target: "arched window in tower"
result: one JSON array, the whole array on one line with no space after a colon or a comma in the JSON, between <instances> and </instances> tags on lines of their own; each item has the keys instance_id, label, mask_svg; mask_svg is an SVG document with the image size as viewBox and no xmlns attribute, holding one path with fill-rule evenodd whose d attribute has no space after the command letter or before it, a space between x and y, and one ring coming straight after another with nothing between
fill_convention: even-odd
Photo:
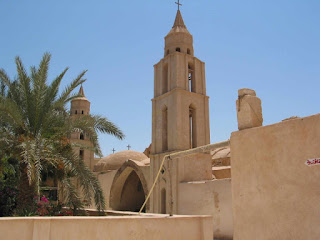
<instances>
[{"instance_id":1,"label":"arched window in tower","mask_svg":"<svg viewBox=\"0 0 320 240\"><path fill-rule=\"evenodd\" d=\"M189 107L189 133L190 139L189 137L190 148L194 148L197 147L196 138L196 110L191 104Z\"/></svg>"},{"instance_id":2,"label":"arched window in tower","mask_svg":"<svg viewBox=\"0 0 320 240\"><path fill-rule=\"evenodd\" d=\"M189 48L187 50L187 54L189 54L190 56L191 52Z\"/></svg>"},{"instance_id":3,"label":"arched window in tower","mask_svg":"<svg viewBox=\"0 0 320 240\"><path fill-rule=\"evenodd\" d=\"M77 114L77 110L75 110L75 114Z\"/></svg>"},{"instance_id":4,"label":"arched window in tower","mask_svg":"<svg viewBox=\"0 0 320 240\"><path fill-rule=\"evenodd\" d=\"M84 114L84 111L82 110L81 114Z\"/></svg>"},{"instance_id":5,"label":"arched window in tower","mask_svg":"<svg viewBox=\"0 0 320 240\"><path fill-rule=\"evenodd\" d=\"M189 91L191 92L195 92L195 87L194 72L193 68L189 63L188 68L188 81Z\"/></svg>"},{"instance_id":6,"label":"arched window in tower","mask_svg":"<svg viewBox=\"0 0 320 240\"><path fill-rule=\"evenodd\" d=\"M166 214L166 190L163 188L161 191L161 212L162 214Z\"/></svg>"},{"instance_id":7,"label":"arched window in tower","mask_svg":"<svg viewBox=\"0 0 320 240\"><path fill-rule=\"evenodd\" d=\"M80 149L79 153L79 157L82 161L84 158L84 150L82 149Z\"/></svg>"},{"instance_id":8,"label":"arched window in tower","mask_svg":"<svg viewBox=\"0 0 320 240\"><path fill-rule=\"evenodd\" d=\"M164 64L163 71L162 87L162 94L166 93L167 91L168 93L168 64L166 64L165 66Z\"/></svg>"},{"instance_id":9,"label":"arched window in tower","mask_svg":"<svg viewBox=\"0 0 320 240\"><path fill-rule=\"evenodd\" d=\"M165 106L162 111L162 149L163 151L167 151L168 149L168 110L166 106Z\"/></svg>"},{"instance_id":10,"label":"arched window in tower","mask_svg":"<svg viewBox=\"0 0 320 240\"><path fill-rule=\"evenodd\" d=\"M178 48L176 48L176 52L181 52L181 50L178 46Z\"/></svg>"},{"instance_id":11,"label":"arched window in tower","mask_svg":"<svg viewBox=\"0 0 320 240\"><path fill-rule=\"evenodd\" d=\"M170 52L168 48L166 55L169 55Z\"/></svg>"},{"instance_id":12,"label":"arched window in tower","mask_svg":"<svg viewBox=\"0 0 320 240\"><path fill-rule=\"evenodd\" d=\"M84 135L81 131L80 136L80 140L84 140Z\"/></svg>"}]
</instances>

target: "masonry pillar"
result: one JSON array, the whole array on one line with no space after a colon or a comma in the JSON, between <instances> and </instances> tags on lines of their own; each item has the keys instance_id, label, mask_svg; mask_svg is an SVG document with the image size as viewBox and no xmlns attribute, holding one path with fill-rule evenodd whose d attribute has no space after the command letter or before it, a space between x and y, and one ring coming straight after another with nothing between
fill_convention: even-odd
<instances>
[{"instance_id":1,"label":"masonry pillar","mask_svg":"<svg viewBox=\"0 0 320 240\"><path fill-rule=\"evenodd\" d=\"M259 127L262 126L263 122L262 112L261 101L256 95L255 91L251 89L243 88L245 89L239 89L238 92L238 99L236 102L237 115L238 125L238 129L241 130L255 127Z\"/></svg>"}]
</instances>

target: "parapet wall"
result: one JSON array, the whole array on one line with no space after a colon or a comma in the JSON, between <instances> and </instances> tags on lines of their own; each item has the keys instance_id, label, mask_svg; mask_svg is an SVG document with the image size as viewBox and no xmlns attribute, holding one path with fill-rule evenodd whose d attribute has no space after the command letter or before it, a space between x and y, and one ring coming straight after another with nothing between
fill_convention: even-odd
<instances>
[{"instance_id":1,"label":"parapet wall","mask_svg":"<svg viewBox=\"0 0 320 240\"><path fill-rule=\"evenodd\" d=\"M308 166L304 163L309 159L320 158L320 114L312 116L294 119L263 127L252 128L232 133L231 140L231 157L232 165L231 169L234 223L234 240L268 240L272 239L293 240L313 240L320 239L320 229L317 225L320 219L320 165Z\"/></svg>"},{"instance_id":2,"label":"parapet wall","mask_svg":"<svg viewBox=\"0 0 320 240\"><path fill-rule=\"evenodd\" d=\"M171 217L165 216L149 216L115 217L31 217L9 218L0 218L0 239L21 240L53 240L51 239L68 240L74 239L81 240L102 240L106 239L111 240L164 240L175 240L179 239L188 240L213 240L212 227L212 217L208 216L175 216Z\"/></svg>"},{"instance_id":3,"label":"parapet wall","mask_svg":"<svg viewBox=\"0 0 320 240\"><path fill-rule=\"evenodd\" d=\"M231 186L231 179L221 179L217 180L204 181L192 182L185 182L179 184L179 193L178 200L179 198L178 211L179 214L194 214L213 215L213 223L212 227L215 237L219 239L232 239L233 233L232 209Z\"/></svg>"}]
</instances>

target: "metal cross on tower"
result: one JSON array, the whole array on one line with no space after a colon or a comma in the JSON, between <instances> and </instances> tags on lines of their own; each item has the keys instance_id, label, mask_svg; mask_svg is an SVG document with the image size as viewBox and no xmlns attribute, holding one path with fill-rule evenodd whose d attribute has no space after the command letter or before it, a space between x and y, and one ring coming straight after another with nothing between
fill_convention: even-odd
<instances>
[{"instance_id":1,"label":"metal cross on tower","mask_svg":"<svg viewBox=\"0 0 320 240\"><path fill-rule=\"evenodd\" d=\"M178 5L178 11L181 5L182 7L182 4L180 4L180 0L177 0L179 1L174 3Z\"/></svg>"},{"instance_id":2,"label":"metal cross on tower","mask_svg":"<svg viewBox=\"0 0 320 240\"><path fill-rule=\"evenodd\" d=\"M114 153L116 151L113 147L112 152Z\"/></svg>"},{"instance_id":3,"label":"metal cross on tower","mask_svg":"<svg viewBox=\"0 0 320 240\"><path fill-rule=\"evenodd\" d=\"M131 146L129 144L127 147L129 151L131 147Z\"/></svg>"}]
</instances>

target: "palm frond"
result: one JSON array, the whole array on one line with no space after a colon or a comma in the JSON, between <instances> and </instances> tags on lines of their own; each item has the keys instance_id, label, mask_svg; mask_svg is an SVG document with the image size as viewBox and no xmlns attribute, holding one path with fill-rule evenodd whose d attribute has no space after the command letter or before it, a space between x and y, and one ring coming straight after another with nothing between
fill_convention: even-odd
<instances>
[{"instance_id":1,"label":"palm frond","mask_svg":"<svg viewBox=\"0 0 320 240\"><path fill-rule=\"evenodd\" d=\"M121 130L114 124L106 118L99 115L91 115L91 116L94 121L94 127L98 132L110 134L120 139L121 140L125 138L125 136Z\"/></svg>"},{"instance_id":2,"label":"palm frond","mask_svg":"<svg viewBox=\"0 0 320 240\"><path fill-rule=\"evenodd\" d=\"M81 72L77 77L77 78L72 81L64 90L56 102L56 104L54 105L60 106L62 104L66 104L71 94L75 89L77 87L81 84L85 82L86 80L87 79L83 79L83 77L87 71L86 69L85 71Z\"/></svg>"},{"instance_id":3,"label":"palm frond","mask_svg":"<svg viewBox=\"0 0 320 240\"><path fill-rule=\"evenodd\" d=\"M74 208L72 209L83 208L83 204L80 197L79 196L75 187L72 183L72 182L71 178L67 176L69 174L65 173L66 177L60 180L59 188L59 192L63 203L67 206Z\"/></svg>"},{"instance_id":4,"label":"palm frond","mask_svg":"<svg viewBox=\"0 0 320 240\"><path fill-rule=\"evenodd\" d=\"M42 112L42 110L44 107L44 100L46 98L47 94L47 78L49 66L49 64L51 56L49 53L45 53L41 61L38 69L34 68L35 70L31 73L32 79L32 100L34 101L31 107L32 107L33 112L34 116L30 117L35 120L32 122L34 123L32 126L34 134L37 134L40 129L41 122L41 118L44 116ZM46 106L47 110L49 105L48 105Z\"/></svg>"},{"instance_id":5,"label":"palm frond","mask_svg":"<svg viewBox=\"0 0 320 240\"><path fill-rule=\"evenodd\" d=\"M11 81L9 77L5 71L4 69L0 69L0 79L1 83L2 83L8 87L11 85Z\"/></svg>"},{"instance_id":6,"label":"palm frond","mask_svg":"<svg viewBox=\"0 0 320 240\"><path fill-rule=\"evenodd\" d=\"M35 131L32 129L34 125L35 119L35 110L34 106L35 104L35 100L32 96L31 89L31 80L26 71L20 58L21 57L16 57L15 61L16 63L17 71L18 75L19 89L21 89L20 94L18 97L19 99L19 104L21 104L21 109L23 109L23 113L24 117L27 121L26 122L30 127L31 125L31 131Z\"/></svg>"},{"instance_id":7,"label":"palm frond","mask_svg":"<svg viewBox=\"0 0 320 240\"><path fill-rule=\"evenodd\" d=\"M0 96L0 115L4 115L7 119L11 119L12 122L9 122L10 125L14 124L15 126L19 126L23 127L23 118L19 107L15 102L8 98L3 98L5 97Z\"/></svg>"}]
</instances>

